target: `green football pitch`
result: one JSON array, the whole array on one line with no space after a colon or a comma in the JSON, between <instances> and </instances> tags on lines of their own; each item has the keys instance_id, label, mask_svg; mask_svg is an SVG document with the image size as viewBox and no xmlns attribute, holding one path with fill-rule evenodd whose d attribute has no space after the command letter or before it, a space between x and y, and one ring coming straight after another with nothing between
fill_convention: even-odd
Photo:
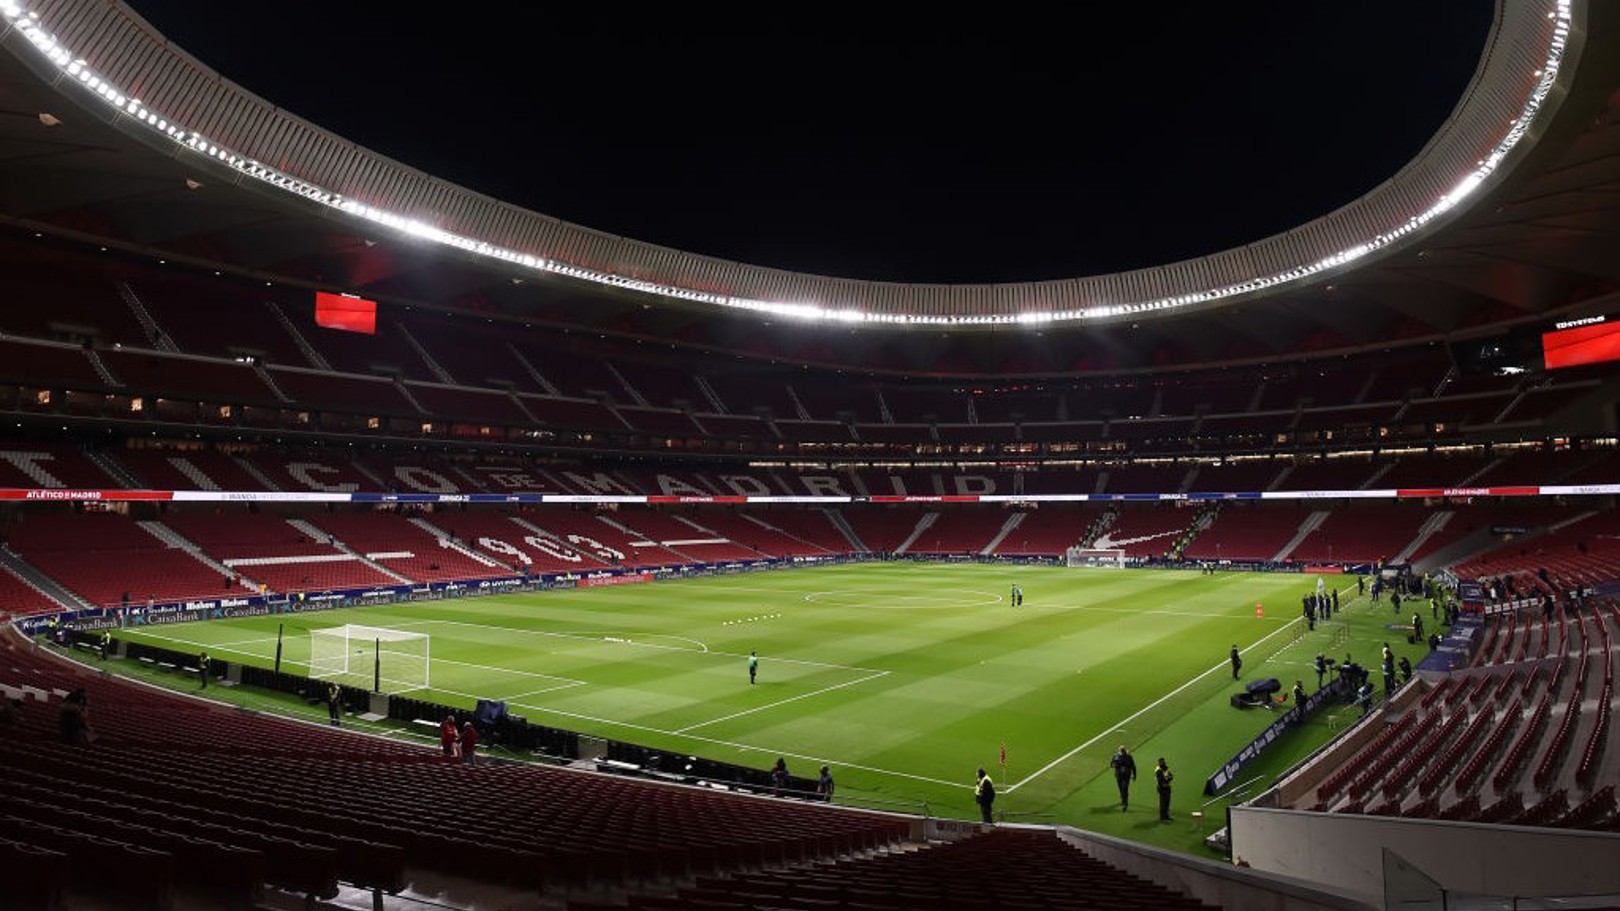
<instances>
[{"instance_id":1,"label":"green football pitch","mask_svg":"<svg viewBox=\"0 0 1620 911\"><path fill-rule=\"evenodd\" d=\"M309 656L309 630L355 624L428 635L431 686L408 695L469 709L480 698L501 700L529 722L764 769L781 756L795 775L813 777L823 763L833 768L841 801L960 818L974 815L970 788L976 767L989 769L1001 785L997 808L1011 819L1068 823L1181 847L1199 840L1177 826L1161 832L1152 807L1151 765L1162 754L1177 774L1175 807L1180 815L1200 808L1203 779L1277 717L1272 711L1233 709L1229 649L1236 644L1243 656L1243 681L1269 677L1316 686L1309 664L1316 652L1355 653L1372 666L1383 639L1417 662L1418 649L1384 626L1394 621L1386 606L1355 600L1353 578L1329 577L1344 593L1345 611L1308 634L1300 617L1300 598L1317 584L1315 576L970 564L870 563L218 621L123 631L120 637L270 667L284 625L284 669L302 674ZM1130 810L1122 815L1107 762L1119 744L1129 744L1141 768ZM1300 744L1278 751L1290 762L1326 737L1328 719L1316 718ZM758 683L749 684L747 655L759 654ZM1015 583L1025 591L1023 607L1012 607L1008 594Z\"/></svg>"}]
</instances>

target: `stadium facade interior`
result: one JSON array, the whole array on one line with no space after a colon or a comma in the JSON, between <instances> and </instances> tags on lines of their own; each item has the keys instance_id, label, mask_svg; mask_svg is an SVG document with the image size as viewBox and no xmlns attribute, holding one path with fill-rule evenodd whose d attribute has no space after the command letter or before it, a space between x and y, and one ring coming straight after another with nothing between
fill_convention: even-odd
<instances>
[{"instance_id":1,"label":"stadium facade interior","mask_svg":"<svg viewBox=\"0 0 1620 911\"><path fill-rule=\"evenodd\" d=\"M0 651L0 685L29 711L0 741L0 855L35 872L0 907L205 907L374 890L378 901L432 874L565 908L1376 907L1420 872L1455 894L1620 896L1612 674L1620 631L1620 369L1620 208L1620 9L1576 0L1505 0L1469 94L1421 156L1362 201L1251 247L1135 273L1017 286L887 286L778 272L609 237L489 200L351 145L215 77L114 0L0 0L7 119L0 126L0 411L0 609L31 633L55 615L87 641L131 612L496 588L514 590L750 566L895 558L1049 562L1085 557L1148 566L1372 571L1383 565L1487 586L1471 607L1501 606L1507 579L1528 609L1486 616L1459 672L1426 674L1367 724L1356 725L1228 822L1235 866L1056 826L1003 827L785 801L516 763L464 768L426 763L421 748L218 707L99 675L9 632ZM97 707L95 748L58 744L52 706L86 688ZM1542 613L1542 594L1581 608Z\"/></svg>"}]
</instances>

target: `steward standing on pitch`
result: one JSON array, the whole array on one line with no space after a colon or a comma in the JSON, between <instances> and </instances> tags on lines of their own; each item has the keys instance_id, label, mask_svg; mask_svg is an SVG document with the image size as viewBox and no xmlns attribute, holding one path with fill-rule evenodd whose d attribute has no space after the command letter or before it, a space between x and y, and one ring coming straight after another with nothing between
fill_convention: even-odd
<instances>
[{"instance_id":1,"label":"steward standing on pitch","mask_svg":"<svg viewBox=\"0 0 1620 911\"><path fill-rule=\"evenodd\" d=\"M995 786L983 767L977 769L977 778L974 792L975 800L981 810L982 822L987 823L993 823L992 808L996 794Z\"/></svg>"},{"instance_id":2,"label":"steward standing on pitch","mask_svg":"<svg viewBox=\"0 0 1620 911\"><path fill-rule=\"evenodd\" d=\"M1165 759L1161 756L1157 761L1155 772L1156 787L1159 798L1159 821L1170 821L1169 808L1172 789L1173 773L1169 770Z\"/></svg>"}]
</instances>

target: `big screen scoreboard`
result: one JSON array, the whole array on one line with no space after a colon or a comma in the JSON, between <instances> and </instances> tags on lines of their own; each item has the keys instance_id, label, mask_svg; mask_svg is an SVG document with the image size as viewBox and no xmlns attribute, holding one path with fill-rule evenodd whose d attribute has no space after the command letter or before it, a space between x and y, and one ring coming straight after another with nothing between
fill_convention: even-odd
<instances>
[{"instance_id":1,"label":"big screen scoreboard","mask_svg":"<svg viewBox=\"0 0 1620 911\"><path fill-rule=\"evenodd\" d=\"M1620 360L1620 319L1611 319L1607 315L1557 322L1552 330L1541 333L1541 343L1544 368L1550 370Z\"/></svg>"},{"instance_id":2,"label":"big screen scoreboard","mask_svg":"<svg viewBox=\"0 0 1620 911\"><path fill-rule=\"evenodd\" d=\"M1620 313L1565 319L1546 324L1521 328L1500 335L1453 344L1453 353L1458 369L1465 373L1499 375L1561 370L1588 365L1620 361Z\"/></svg>"},{"instance_id":3,"label":"big screen scoreboard","mask_svg":"<svg viewBox=\"0 0 1620 911\"><path fill-rule=\"evenodd\" d=\"M318 291L315 295L315 322L319 327L363 334L375 334L377 305L374 301L349 294Z\"/></svg>"}]
</instances>

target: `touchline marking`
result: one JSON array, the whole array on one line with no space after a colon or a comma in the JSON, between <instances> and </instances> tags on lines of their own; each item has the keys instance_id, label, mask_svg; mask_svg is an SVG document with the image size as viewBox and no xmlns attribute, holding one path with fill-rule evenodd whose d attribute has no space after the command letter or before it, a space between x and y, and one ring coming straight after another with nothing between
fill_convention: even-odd
<instances>
[{"instance_id":1,"label":"touchline marking","mask_svg":"<svg viewBox=\"0 0 1620 911\"><path fill-rule=\"evenodd\" d=\"M866 765L837 759L766 748L744 743L713 738L692 734L681 734L680 736L704 743L767 754L793 758L820 764L831 764L887 776L898 777L934 784L967 788L971 787L959 781L941 779ZM665 736L677 736L676 732L654 727L567 711L531 704L511 702L515 706L545 713Z\"/></svg>"},{"instance_id":2,"label":"touchline marking","mask_svg":"<svg viewBox=\"0 0 1620 911\"><path fill-rule=\"evenodd\" d=\"M253 644L278 641L272 637L255 637L257 638L230 641L215 644L218 648L228 648L233 646Z\"/></svg>"},{"instance_id":3,"label":"touchline marking","mask_svg":"<svg viewBox=\"0 0 1620 911\"><path fill-rule=\"evenodd\" d=\"M213 650L237 654L249 655L258 658L268 658L273 656L254 651L228 647L222 644L202 642L170 636L147 633L145 634L161 641L173 642L201 647L204 651ZM258 642L274 642L274 639L261 638L263 639L243 640L236 644L246 644ZM289 661L288 663L307 667L307 662L295 662Z\"/></svg>"},{"instance_id":4,"label":"touchline marking","mask_svg":"<svg viewBox=\"0 0 1620 911\"><path fill-rule=\"evenodd\" d=\"M1058 757L1020 781L1008 786L1005 790L1009 793L1043 775L1103 738L1108 736L1120 727L1133 721L1137 718L1197 683L1212 673L1230 668L1229 661L1221 661L1209 669L1201 673L1175 689L1076 747ZM1288 629L1288 625L1284 625L1248 645L1246 649L1252 649ZM1289 622L1303 622L1303 617L1297 617Z\"/></svg>"},{"instance_id":5,"label":"touchline marking","mask_svg":"<svg viewBox=\"0 0 1620 911\"><path fill-rule=\"evenodd\" d=\"M878 671L867 676L753 708L737 712L675 730L673 734L683 734L689 731L770 709L886 676L891 672L885 671Z\"/></svg>"},{"instance_id":6,"label":"touchline marking","mask_svg":"<svg viewBox=\"0 0 1620 911\"><path fill-rule=\"evenodd\" d=\"M435 657L430 657L430 662L464 666L494 673L509 674L558 681L560 685L533 692L546 692L587 685L586 681L529 671L485 665ZM228 647L224 644L206 643L172 636L147 634L164 641L193 645L224 652L247 655L258 658L270 658L269 654ZM240 641L235 644L270 643L277 641L271 637ZM479 696L433 687L441 692L473 698L484 698ZM284 664L308 668L308 662L289 659Z\"/></svg>"}]
</instances>

